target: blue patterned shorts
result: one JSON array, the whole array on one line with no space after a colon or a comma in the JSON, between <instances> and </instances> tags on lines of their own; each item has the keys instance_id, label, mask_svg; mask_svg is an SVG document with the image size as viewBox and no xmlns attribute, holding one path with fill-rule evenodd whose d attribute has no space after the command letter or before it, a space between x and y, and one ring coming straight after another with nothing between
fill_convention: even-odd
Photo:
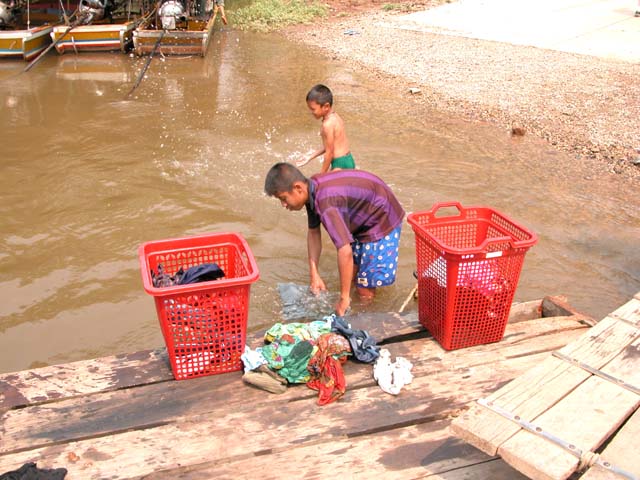
<instances>
[{"instance_id":1,"label":"blue patterned shorts","mask_svg":"<svg viewBox=\"0 0 640 480\"><path fill-rule=\"evenodd\" d=\"M354 264L357 269L356 286L364 288L373 288L390 285L395 281L396 276L399 251L399 242L401 231L401 225L395 229L379 241L367 243L353 242L352 245Z\"/></svg>"}]
</instances>

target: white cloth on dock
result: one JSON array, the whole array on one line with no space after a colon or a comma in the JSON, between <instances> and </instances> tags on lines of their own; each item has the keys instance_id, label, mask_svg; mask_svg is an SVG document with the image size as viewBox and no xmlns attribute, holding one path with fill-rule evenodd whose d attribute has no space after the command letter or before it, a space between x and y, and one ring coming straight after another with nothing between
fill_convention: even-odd
<instances>
[{"instance_id":1,"label":"white cloth on dock","mask_svg":"<svg viewBox=\"0 0 640 480\"><path fill-rule=\"evenodd\" d=\"M373 367L373 375L381 389L387 393L394 395L399 394L402 388L406 385L411 383L413 378L411 371L413 364L403 357L396 357L396 362L391 362L391 357L390 352L386 349L381 349L379 357Z\"/></svg>"},{"instance_id":2,"label":"white cloth on dock","mask_svg":"<svg viewBox=\"0 0 640 480\"><path fill-rule=\"evenodd\" d=\"M247 345L245 345L245 349L243 354L241 356L241 360L243 361L244 369L244 373L255 370L262 365L267 364L267 361L263 355L261 346L254 350L253 350Z\"/></svg>"}]
</instances>

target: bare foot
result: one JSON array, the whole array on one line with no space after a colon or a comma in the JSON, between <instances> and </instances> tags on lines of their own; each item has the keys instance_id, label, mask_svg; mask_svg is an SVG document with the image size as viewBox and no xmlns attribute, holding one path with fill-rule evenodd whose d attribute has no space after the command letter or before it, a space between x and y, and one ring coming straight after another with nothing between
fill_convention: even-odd
<instances>
[{"instance_id":1,"label":"bare foot","mask_svg":"<svg viewBox=\"0 0 640 480\"><path fill-rule=\"evenodd\" d=\"M357 287L357 291L359 296L359 299L363 302L371 302L375 297L375 288L367 288Z\"/></svg>"},{"instance_id":2,"label":"bare foot","mask_svg":"<svg viewBox=\"0 0 640 480\"><path fill-rule=\"evenodd\" d=\"M228 23L226 16L222 16L221 18L224 25L227 25Z\"/></svg>"}]
</instances>

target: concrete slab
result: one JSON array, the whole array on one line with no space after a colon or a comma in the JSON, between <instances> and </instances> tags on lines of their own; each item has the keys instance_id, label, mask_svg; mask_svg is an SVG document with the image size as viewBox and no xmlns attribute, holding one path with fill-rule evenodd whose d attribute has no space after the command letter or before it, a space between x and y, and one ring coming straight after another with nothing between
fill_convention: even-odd
<instances>
[{"instance_id":1,"label":"concrete slab","mask_svg":"<svg viewBox=\"0 0 640 480\"><path fill-rule=\"evenodd\" d=\"M637 0L538 0L534 1L514 0L459 0L436 8L392 18L390 27L400 28L516 44L620 60L636 63L640 62L640 17L634 17L634 12L640 8Z\"/></svg>"}]
</instances>

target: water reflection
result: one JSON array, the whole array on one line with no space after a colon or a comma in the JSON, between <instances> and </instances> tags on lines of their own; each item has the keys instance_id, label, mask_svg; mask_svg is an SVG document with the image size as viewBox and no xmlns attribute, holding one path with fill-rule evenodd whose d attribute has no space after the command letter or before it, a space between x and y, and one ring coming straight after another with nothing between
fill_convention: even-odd
<instances>
[{"instance_id":1,"label":"water reflection","mask_svg":"<svg viewBox=\"0 0 640 480\"><path fill-rule=\"evenodd\" d=\"M276 37L217 31L206 58L155 58L131 100L124 101L146 60L118 54L50 55L28 74L16 75L25 65L14 61L1 64L0 128L3 151L0 174L4 180L0 216L0 371L18 370L44 362L51 364L162 345L152 300L142 290L136 254L137 245L145 241L215 231L235 231L247 238L261 269L261 280L251 287L250 327L269 325L281 317L277 283L307 283L305 215L286 212L262 193L264 175L273 162L294 159L319 145L319 123L309 115L303 100L308 88L319 81L331 85L336 95L336 108L343 116L357 163L390 183L408 212L428 208L437 201L449 200L494 206L539 233L540 243L528 253L516 299L525 300L558 293L567 294L575 307L601 317L640 289L640 262L635 250L640 234L639 192L611 179L590 182L577 170L559 168L561 156L530 136L515 140L490 125L468 124L434 112L412 114L411 98L344 65L326 60L316 52ZM370 310L397 310L413 286L414 253L412 231L405 224L397 285L383 291ZM326 236L321 267L327 282L336 289L335 253ZM315 162L303 168L308 175L320 170Z\"/></svg>"}]
</instances>

